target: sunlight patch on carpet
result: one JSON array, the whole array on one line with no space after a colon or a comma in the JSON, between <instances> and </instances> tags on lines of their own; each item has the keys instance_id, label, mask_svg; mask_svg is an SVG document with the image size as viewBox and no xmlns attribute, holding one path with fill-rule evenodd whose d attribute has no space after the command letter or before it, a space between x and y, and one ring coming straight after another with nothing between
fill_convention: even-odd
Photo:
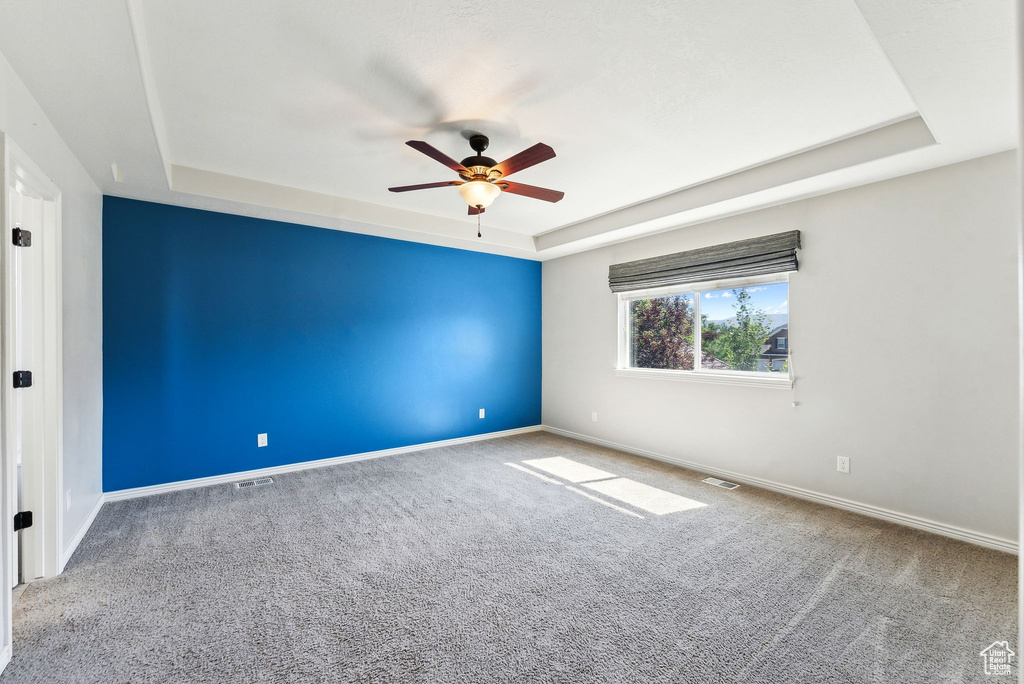
<instances>
[{"instance_id":1,"label":"sunlight patch on carpet","mask_svg":"<svg viewBox=\"0 0 1024 684\"><path fill-rule=\"evenodd\" d=\"M515 463L507 463L509 462L503 464L529 474L546 482L562 486L562 483L554 479L541 474Z\"/></svg>"},{"instance_id":2,"label":"sunlight patch on carpet","mask_svg":"<svg viewBox=\"0 0 1024 684\"><path fill-rule=\"evenodd\" d=\"M654 487L626 478L616 478L616 479L587 483L583 485L589 489L632 506L656 515L662 515L704 507L706 504Z\"/></svg>"},{"instance_id":3,"label":"sunlight patch on carpet","mask_svg":"<svg viewBox=\"0 0 1024 684\"><path fill-rule=\"evenodd\" d=\"M616 505L610 502L606 501L574 487L566 485L566 489L581 495L591 500L595 501L615 510L628 515L641 519L645 519L644 516Z\"/></svg>"},{"instance_id":4,"label":"sunlight patch on carpet","mask_svg":"<svg viewBox=\"0 0 1024 684\"><path fill-rule=\"evenodd\" d=\"M523 463L574 483L580 483L590 481L614 478L616 475L563 457L551 457L539 459L524 460Z\"/></svg>"}]
</instances>

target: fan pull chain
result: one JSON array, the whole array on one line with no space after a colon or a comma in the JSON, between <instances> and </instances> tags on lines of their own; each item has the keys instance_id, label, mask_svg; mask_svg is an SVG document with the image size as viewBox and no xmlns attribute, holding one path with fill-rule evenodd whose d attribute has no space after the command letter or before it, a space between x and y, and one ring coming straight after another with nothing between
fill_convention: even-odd
<instances>
[{"instance_id":1,"label":"fan pull chain","mask_svg":"<svg viewBox=\"0 0 1024 684\"><path fill-rule=\"evenodd\" d=\"M477 215L478 221L478 238L482 238L481 231L481 220L482 206L477 204L478 211Z\"/></svg>"}]
</instances>

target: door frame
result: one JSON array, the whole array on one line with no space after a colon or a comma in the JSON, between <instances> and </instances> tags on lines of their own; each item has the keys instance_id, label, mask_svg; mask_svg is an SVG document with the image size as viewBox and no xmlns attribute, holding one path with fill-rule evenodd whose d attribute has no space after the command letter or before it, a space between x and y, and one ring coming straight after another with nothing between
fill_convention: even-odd
<instances>
[{"instance_id":1,"label":"door frame","mask_svg":"<svg viewBox=\"0 0 1024 684\"><path fill-rule=\"evenodd\" d=\"M13 455L13 412L9 409L13 400L13 371L14 351L9 332L13 327L16 291L11 267L14 247L11 237L14 226L8 200L8 186L14 186L30 195L44 200L53 213L43 226L29 229L44 231L38 245L43 251L43 343L42 366L36 376L40 381L32 387L43 393L43 504L40 510L33 510L33 526L40 525L40 539L44 547L42 568L32 559L21 559L22 569L29 578L41 579L59 574L62 570L62 549L64 509L62 505L63 479L63 408L61 235L62 231L62 199L60 189L6 134L0 132L0 229L0 311L0 405L0 514L7 517L0 522L0 576L3 582L0 599L0 671L12 655L12 597L10 589L13 583L11 563L16 537L12 527L16 504L16 464Z\"/></svg>"}]
</instances>

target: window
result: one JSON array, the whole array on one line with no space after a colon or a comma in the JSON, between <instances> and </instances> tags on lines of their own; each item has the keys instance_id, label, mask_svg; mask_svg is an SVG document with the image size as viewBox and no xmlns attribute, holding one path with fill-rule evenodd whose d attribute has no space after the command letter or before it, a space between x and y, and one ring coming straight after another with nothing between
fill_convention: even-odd
<instances>
[{"instance_id":1,"label":"window","mask_svg":"<svg viewBox=\"0 0 1024 684\"><path fill-rule=\"evenodd\" d=\"M687 370L694 370L694 294L680 294L642 299L634 299L629 302L630 339L630 366L637 368Z\"/></svg>"},{"instance_id":2,"label":"window","mask_svg":"<svg viewBox=\"0 0 1024 684\"><path fill-rule=\"evenodd\" d=\"M675 371L674 376L701 376L692 379L723 378L738 380L761 378L782 381L789 380L788 302L788 280L776 276L760 279L678 287L619 294L622 322L620 338L620 371Z\"/></svg>"}]
</instances>

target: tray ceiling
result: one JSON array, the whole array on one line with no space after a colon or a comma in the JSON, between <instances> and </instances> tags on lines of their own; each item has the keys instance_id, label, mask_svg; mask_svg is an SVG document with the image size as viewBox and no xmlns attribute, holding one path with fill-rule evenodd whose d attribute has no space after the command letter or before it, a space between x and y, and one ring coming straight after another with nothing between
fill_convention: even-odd
<instances>
[{"instance_id":1,"label":"tray ceiling","mask_svg":"<svg viewBox=\"0 0 1024 684\"><path fill-rule=\"evenodd\" d=\"M614 1L451 4L440 0L372 3L207 1L59 3L49 0L0 7L0 47L104 192L486 250L544 258L720 215L1012 148L1012 25L1009 2L886 3L881 0L791 0L623 3ZM566 191L558 205L502 194L484 216L484 240L475 242L475 228L454 188L393 195L386 187L448 179L452 172L403 145L407 139L424 139L457 159L471 153L465 135L474 130L491 136L489 155L500 160L538 141L554 146L558 158L522 172L512 180ZM853 139L872 155L851 155L834 144ZM777 160L794 157L801 162L780 167ZM687 202L666 201L683 191Z\"/></svg>"}]
</instances>

